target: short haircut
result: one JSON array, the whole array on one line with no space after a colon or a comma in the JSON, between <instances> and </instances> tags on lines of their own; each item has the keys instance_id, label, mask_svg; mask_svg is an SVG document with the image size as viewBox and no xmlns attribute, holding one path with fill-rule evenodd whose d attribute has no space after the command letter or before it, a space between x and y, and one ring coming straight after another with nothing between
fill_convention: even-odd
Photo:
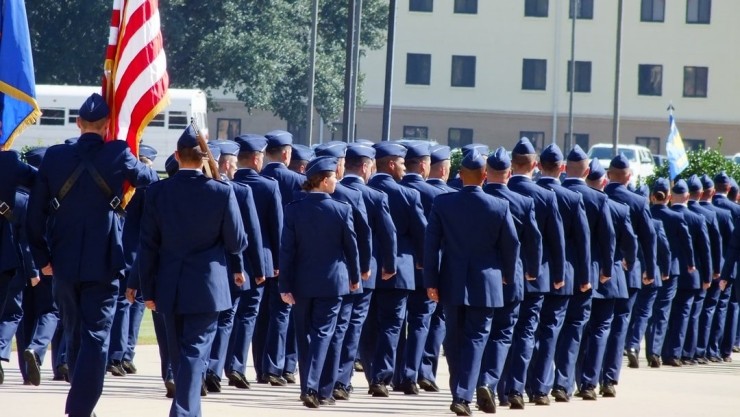
<instances>
[{"instance_id":1,"label":"short haircut","mask_svg":"<svg viewBox=\"0 0 740 417\"><path fill-rule=\"evenodd\" d=\"M84 119L80 117L79 119L81 127L87 130L99 130L103 128L109 122L109 118L105 117L99 120L91 122Z\"/></svg>"},{"instance_id":2,"label":"short haircut","mask_svg":"<svg viewBox=\"0 0 740 417\"><path fill-rule=\"evenodd\" d=\"M275 158L280 156L285 149L291 148L291 145L284 145L282 146L267 148L265 151L266 155L267 155L272 158Z\"/></svg>"},{"instance_id":3,"label":"short haircut","mask_svg":"<svg viewBox=\"0 0 740 417\"><path fill-rule=\"evenodd\" d=\"M551 172L552 171L559 171L561 166L561 162L544 162L540 161L541 166L543 171Z\"/></svg>"},{"instance_id":4,"label":"short haircut","mask_svg":"<svg viewBox=\"0 0 740 417\"><path fill-rule=\"evenodd\" d=\"M359 156L355 156L351 157L345 157L345 168L351 170L355 170L360 169L363 165L367 164L371 164L371 159L367 157Z\"/></svg>"},{"instance_id":5,"label":"short haircut","mask_svg":"<svg viewBox=\"0 0 740 417\"><path fill-rule=\"evenodd\" d=\"M535 160L535 155L529 154L522 154L512 153L511 160L512 167L521 168L528 168Z\"/></svg>"},{"instance_id":6,"label":"short haircut","mask_svg":"<svg viewBox=\"0 0 740 417\"><path fill-rule=\"evenodd\" d=\"M178 155L181 162L186 163L193 163L201 161L208 155L201 151L200 147L193 147L191 148L186 148L178 149Z\"/></svg>"}]
</instances>

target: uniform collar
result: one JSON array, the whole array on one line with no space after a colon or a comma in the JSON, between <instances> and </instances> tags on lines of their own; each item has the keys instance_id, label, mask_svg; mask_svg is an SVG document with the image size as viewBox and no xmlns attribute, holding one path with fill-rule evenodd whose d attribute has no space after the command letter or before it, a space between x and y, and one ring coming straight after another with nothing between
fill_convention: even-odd
<instances>
[{"instance_id":1,"label":"uniform collar","mask_svg":"<svg viewBox=\"0 0 740 417\"><path fill-rule=\"evenodd\" d=\"M353 174L349 174L345 173L344 177L341 181L347 180L349 182L360 182L364 184L365 182L363 178L357 175Z\"/></svg>"},{"instance_id":2,"label":"uniform collar","mask_svg":"<svg viewBox=\"0 0 740 417\"><path fill-rule=\"evenodd\" d=\"M577 182L583 184L585 184L585 180L583 178L573 177L566 177L563 181L563 183L568 182Z\"/></svg>"},{"instance_id":3,"label":"uniform collar","mask_svg":"<svg viewBox=\"0 0 740 417\"><path fill-rule=\"evenodd\" d=\"M407 181L423 181L423 177L420 174L416 173L408 173L404 175L403 179Z\"/></svg>"}]
</instances>

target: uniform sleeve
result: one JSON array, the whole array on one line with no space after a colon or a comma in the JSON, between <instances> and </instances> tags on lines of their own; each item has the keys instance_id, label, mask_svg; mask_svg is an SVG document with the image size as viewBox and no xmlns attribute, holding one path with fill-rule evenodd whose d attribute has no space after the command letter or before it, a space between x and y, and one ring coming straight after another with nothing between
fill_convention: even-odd
<instances>
[{"instance_id":1,"label":"uniform sleeve","mask_svg":"<svg viewBox=\"0 0 740 417\"><path fill-rule=\"evenodd\" d=\"M552 196L549 206L549 215L546 221L546 236L542 236L549 248L550 260L551 264L550 271L550 279L551 283L563 282L564 278L565 248L564 232L562 220L554 193L550 193Z\"/></svg>"},{"instance_id":2,"label":"uniform sleeve","mask_svg":"<svg viewBox=\"0 0 740 417\"><path fill-rule=\"evenodd\" d=\"M415 262L423 265L423 263L425 248L424 244L425 230L427 226L427 221L424 215L423 209L418 191L412 190L414 195L410 210L411 210L410 217L411 234L415 247L415 254L414 258Z\"/></svg>"},{"instance_id":3,"label":"uniform sleeve","mask_svg":"<svg viewBox=\"0 0 740 417\"><path fill-rule=\"evenodd\" d=\"M637 213L636 219L637 223L632 225L638 237L640 246L646 265L645 265L647 276L652 277L655 273L655 257L656 255L654 251L655 245L655 233L651 223L652 217L650 214L647 202L646 200L644 205Z\"/></svg>"},{"instance_id":4,"label":"uniform sleeve","mask_svg":"<svg viewBox=\"0 0 740 417\"><path fill-rule=\"evenodd\" d=\"M369 271L372 252L372 236L370 227L368 221L368 216L367 209L361 194L359 194L356 204L352 206L354 223L353 224L354 230L356 234L357 246L359 253L359 263L361 271L365 272Z\"/></svg>"},{"instance_id":5,"label":"uniform sleeve","mask_svg":"<svg viewBox=\"0 0 740 417\"><path fill-rule=\"evenodd\" d=\"M388 202L388 198L386 194L382 192L382 199L378 211L379 221L375 222L378 228L375 232L379 242L380 257L382 261L382 268L387 272L391 273L396 271L397 237L397 232L390 213Z\"/></svg>"},{"instance_id":6,"label":"uniform sleeve","mask_svg":"<svg viewBox=\"0 0 740 417\"><path fill-rule=\"evenodd\" d=\"M15 209L14 211L17 216L18 234L19 234L17 243L21 250L21 256L25 271L28 279L39 277L39 271L38 271L32 255L28 241L28 235L26 217L28 200L26 196L21 199L16 199Z\"/></svg>"},{"instance_id":7,"label":"uniform sleeve","mask_svg":"<svg viewBox=\"0 0 740 417\"><path fill-rule=\"evenodd\" d=\"M273 270L278 270L280 267L279 258L280 260L280 242L283 225L283 207L279 190L276 186L273 192L272 201L271 199L272 206L268 213L268 219L267 221L269 229L268 234L270 240L269 245L272 255L273 264L272 266ZM267 271L271 277L273 275L273 271ZM271 266L265 266L269 268Z\"/></svg>"},{"instance_id":8,"label":"uniform sleeve","mask_svg":"<svg viewBox=\"0 0 740 417\"><path fill-rule=\"evenodd\" d=\"M697 223L699 227L697 230L697 236L693 236L695 248L697 248L695 252L699 261L700 266L699 270L702 282L707 283L711 283L712 279L712 264L710 244L706 221L704 220L703 216L698 215L696 217L701 219Z\"/></svg>"},{"instance_id":9,"label":"uniform sleeve","mask_svg":"<svg viewBox=\"0 0 740 417\"><path fill-rule=\"evenodd\" d=\"M620 244L620 249L624 259L630 269L635 263L637 258L638 244L638 238L634 230L629 214L624 217L624 223L621 225L622 229L622 234Z\"/></svg>"},{"instance_id":10,"label":"uniform sleeve","mask_svg":"<svg viewBox=\"0 0 740 417\"><path fill-rule=\"evenodd\" d=\"M161 243L161 226L155 200L157 195L150 189L144 204L144 210L141 221L140 241L139 252L137 256L139 283L144 301L155 300L156 290L156 278L159 267L159 254Z\"/></svg>"},{"instance_id":11,"label":"uniform sleeve","mask_svg":"<svg viewBox=\"0 0 740 417\"><path fill-rule=\"evenodd\" d=\"M281 238L280 247L280 274L278 282L279 293L291 293L293 290L294 273L293 268L295 261L297 243L295 233L295 210L291 209L295 207L285 206L284 221Z\"/></svg>"},{"instance_id":12,"label":"uniform sleeve","mask_svg":"<svg viewBox=\"0 0 740 417\"><path fill-rule=\"evenodd\" d=\"M343 251L347 265L349 280L352 284L357 284L360 280L360 264L357 240L357 236L354 230L354 226L355 222L353 216L351 207L347 207L347 212L346 216L343 216L345 223L343 227L343 234L342 239Z\"/></svg>"},{"instance_id":13,"label":"uniform sleeve","mask_svg":"<svg viewBox=\"0 0 740 417\"><path fill-rule=\"evenodd\" d=\"M712 273L719 273L721 270L722 248L722 237L719 230L719 226L716 214L713 218L707 218L707 231L711 247L712 269Z\"/></svg>"},{"instance_id":14,"label":"uniform sleeve","mask_svg":"<svg viewBox=\"0 0 740 417\"><path fill-rule=\"evenodd\" d=\"M542 236L538 228L535 217L534 202L530 200L530 206L523 220L523 239L521 239L521 249L525 252L524 256L526 272L532 277L538 277L542 260Z\"/></svg>"},{"instance_id":15,"label":"uniform sleeve","mask_svg":"<svg viewBox=\"0 0 740 417\"><path fill-rule=\"evenodd\" d=\"M616 247L616 237L611 210L606 199L604 199L602 206L599 208L597 228L597 238L599 242L600 258L600 265L602 265L602 269L600 273L607 277L611 277L612 273L611 266L615 257Z\"/></svg>"},{"instance_id":16,"label":"uniform sleeve","mask_svg":"<svg viewBox=\"0 0 740 417\"><path fill-rule=\"evenodd\" d=\"M734 280L735 276L736 265L740 259L740 227L735 227L733 231L732 237L727 244L723 268L722 267L721 279L726 280Z\"/></svg>"},{"instance_id":17,"label":"uniform sleeve","mask_svg":"<svg viewBox=\"0 0 740 417\"><path fill-rule=\"evenodd\" d=\"M685 220L681 218L681 223L678 231L680 242L686 242L682 246L685 252L684 253L685 259L688 267L696 267L692 238L687 224Z\"/></svg>"},{"instance_id":18,"label":"uniform sleeve","mask_svg":"<svg viewBox=\"0 0 740 417\"><path fill-rule=\"evenodd\" d=\"M663 275L667 276L670 275L670 269L671 259L670 246L662 224L661 223L656 226L656 232L657 248L656 252L657 256L657 264L660 274L654 275L655 279L662 279Z\"/></svg>"},{"instance_id":19,"label":"uniform sleeve","mask_svg":"<svg viewBox=\"0 0 740 417\"><path fill-rule=\"evenodd\" d=\"M49 214L49 209L50 193L49 186L43 162L41 168L29 199L26 223L27 237L31 252L36 264L42 268L51 263L51 256L47 241L47 226Z\"/></svg>"},{"instance_id":20,"label":"uniform sleeve","mask_svg":"<svg viewBox=\"0 0 740 417\"><path fill-rule=\"evenodd\" d=\"M425 261L423 265L423 270L424 284L425 288L439 288L440 284L439 280L440 274L440 258L439 254L441 249L443 234L441 221L436 204L433 204L429 217L429 222L426 228L424 242Z\"/></svg>"},{"instance_id":21,"label":"uniform sleeve","mask_svg":"<svg viewBox=\"0 0 740 417\"><path fill-rule=\"evenodd\" d=\"M576 234L577 253L578 255L576 273L580 280L580 285L585 285L590 283L591 251L591 236L585 211L585 207L581 196L579 194L577 209L575 212L574 226Z\"/></svg>"},{"instance_id":22,"label":"uniform sleeve","mask_svg":"<svg viewBox=\"0 0 740 417\"><path fill-rule=\"evenodd\" d=\"M132 186L137 188L147 186L159 179L156 171L139 161L130 151L126 151L125 155L126 161L126 178L132 185Z\"/></svg>"},{"instance_id":23,"label":"uniform sleeve","mask_svg":"<svg viewBox=\"0 0 740 417\"><path fill-rule=\"evenodd\" d=\"M263 243L261 230L253 194L251 188L247 188L248 192L245 195L245 199L241 212L244 228L247 235L248 243L246 253L251 269L249 273L252 278L265 276L265 269L263 253Z\"/></svg>"},{"instance_id":24,"label":"uniform sleeve","mask_svg":"<svg viewBox=\"0 0 740 417\"><path fill-rule=\"evenodd\" d=\"M221 235L224 243L224 247L227 253L236 254L240 254L247 248L247 238L242 220L240 215L239 206L232 188L228 186L228 196L222 222ZM243 270L243 265L237 265L239 270ZM241 264L241 258L239 257L240 263Z\"/></svg>"},{"instance_id":25,"label":"uniform sleeve","mask_svg":"<svg viewBox=\"0 0 740 417\"><path fill-rule=\"evenodd\" d=\"M512 283L516 275L516 265L519 258L520 244L512 216L507 203L499 233L498 246L502 262L502 267L503 277L507 282Z\"/></svg>"}]
</instances>

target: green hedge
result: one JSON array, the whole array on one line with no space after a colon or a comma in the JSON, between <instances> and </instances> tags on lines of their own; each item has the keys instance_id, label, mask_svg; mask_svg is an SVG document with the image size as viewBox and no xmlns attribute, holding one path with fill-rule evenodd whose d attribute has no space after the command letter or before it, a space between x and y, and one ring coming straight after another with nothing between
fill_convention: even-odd
<instances>
[{"instance_id":1,"label":"green hedge","mask_svg":"<svg viewBox=\"0 0 740 417\"><path fill-rule=\"evenodd\" d=\"M695 174L699 176L706 174L712 178L721 171L725 171L729 176L735 179L740 179L740 165L735 163L724 156L721 151L723 140L720 136L717 149L704 149L686 152L689 160L689 166L675 179L686 179ZM657 177L669 178L667 161L661 166L656 167L654 174L646 179L646 183L651 187Z\"/></svg>"}]
</instances>

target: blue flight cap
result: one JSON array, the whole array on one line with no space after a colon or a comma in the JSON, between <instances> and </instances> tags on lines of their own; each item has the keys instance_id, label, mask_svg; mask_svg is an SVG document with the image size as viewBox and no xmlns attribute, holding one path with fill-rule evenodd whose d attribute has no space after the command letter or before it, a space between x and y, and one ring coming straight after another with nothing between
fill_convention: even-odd
<instances>
[{"instance_id":1,"label":"blue flight cap","mask_svg":"<svg viewBox=\"0 0 740 417\"><path fill-rule=\"evenodd\" d=\"M643 184L634 191L637 194L643 197L648 198L649 198L650 191L648 186L645 184Z\"/></svg>"},{"instance_id":2,"label":"blue flight cap","mask_svg":"<svg viewBox=\"0 0 740 417\"><path fill-rule=\"evenodd\" d=\"M487 160L487 164L490 168L494 170L501 171L505 170L511 167L511 160L507 152L504 147L499 147L489 156Z\"/></svg>"},{"instance_id":3,"label":"blue flight cap","mask_svg":"<svg viewBox=\"0 0 740 417\"><path fill-rule=\"evenodd\" d=\"M730 178L726 173L725 171L720 171L714 178L714 183L717 184L730 184Z\"/></svg>"},{"instance_id":4,"label":"blue flight cap","mask_svg":"<svg viewBox=\"0 0 740 417\"><path fill-rule=\"evenodd\" d=\"M338 163L337 158L330 156L321 156L315 158L308 163L305 174L309 178L314 175L325 171L334 172L336 171Z\"/></svg>"},{"instance_id":5,"label":"blue flight cap","mask_svg":"<svg viewBox=\"0 0 740 417\"><path fill-rule=\"evenodd\" d=\"M611 160L610 164L610 168L621 169L625 169L630 168L630 164L628 159L622 154L620 153Z\"/></svg>"},{"instance_id":6,"label":"blue flight cap","mask_svg":"<svg viewBox=\"0 0 740 417\"><path fill-rule=\"evenodd\" d=\"M461 163L462 167L472 170L479 170L485 166L486 162L481 153L474 149L466 154Z\"/></svg>"},{"instance_id":7,"label":"blue flight cap","mask_svg":"<svg viewBox=\"0 0 740 417\"><path fill-rule=\"evenodd\" d=\"M267 139L267 149L275 148L280 147L287 145L292 145L293 141L293 137L291 133L283 130L274 130L264 134Z\"/></svg>"},{"instance_id":8,"label":"blue flight cap","mask_svg":"<svg viewBox=\"0 0 740 417\"><path fill-rule=\"evenodd\" d=\"M319 145L314 148L314 152L316 156L331 156L337 158L343 158L346 156L347 146L347 142L335 141L331 141Z\"/></svg>"},{"instance_id":9,"label":"blue flight cap","mask_svg":"<svg viewBox=\"0 0 740 417\"><path fill-rule=\"evenodd\" d=\"M451 159L451 150L449 146L443 145L434 145L430 147L430 151L431 163L433 164L447 160Z\"/></svg>"},{"instance_id":10,"label":"blue flight cap","mask_svg":"<svg viewBox=\"0 0 740 417\"><path fill-rule=\"evenodd\" d=\"M310 161L314 156L314 151L309 147L304 145L298 144L291 145L292 149L291 158L291 162L296 161Z\"/></svg>"},{"instance_id":11,"label":"blue flight cap","mask_svg":"<svg viewBox=\"0 0 740 417\"><path fill-rule=\"evenodd\" d=\"M144 144L140 144L139 147L139 155L140 157L144 157L152 161L154 161L158 154L157 150L151 146Z\"/></svg>"},{"instance_id":12,"label":"blue flight cap","mask_svg":"<svg viewBox=\"0 0 740 417\"><path fill-rule=\"evenodd\" d=\"M165 169L167 173L170 177L174 175L179 169L179 164L175 157L174 153L168 157L165 163Z\"/></svg>"},{"instance_id":13,"label":"blue flight cap","mask_svg":"<svg viewBox=\"0 0 740 417\"><path fill-rule=\"evenodd\" d=\"M697 175L691 175L686 182L688 187L688 191L691 192L695 192L702 191L703 189L702 183Z\"/></svg>"},{"instance_id":14,"label":"blue flight cap","mask_svg":"<svg viewBox=\"0 0 740 417\"><path fill-rule=\"evenodd\" d=\"M714 188L714 183L712 179L706 174L705 174L700 177L700 180L702 184L703 189L709 189Z\"/></svg>"},{"instance_id":15,"label":"blue flight cap","mask_svg":"<svg viewBox=\"0 0 740 417\"><path fill-rule=\"evenodd\" d=\"M512 150L512 154L527 155L532 155L537 154L533 145L527 137L521 137Z\"/></svg>"},{"instance_id":16,"label":"blue flight cap","mask_svg":"<svg viewBox=\"0 0 740 417\"><path fill-rule=\"evenodd\" d=\"M407 142L402 145L406 147L407 151L405 158L407 159L413 159L425 157L430 156L430 146L429 142L423 141L413 141L411 142Z\"/></svg>"},{"instance_id":17,"label":"blue flight cap","mask_svg":"<svg viewBox=\"0 0 740 417\"><path fill-rule=\"evenodd\" d=\"M45 153L47 149L46 147L38 147L29 150L25 152L24 156L27 163L32 166L38 169L39 168L44 157Z\"/></svg>"},{"instance_id":18,"label":"blue flight cap","mask_svg":"<svg viewBox=\"0 0 740 417\"><path fill-rule=\"evenodd\" d=\"M555 144L551 143L541 152L540 157L540 162L549 163L559 163L563 161L564 157L559 147Z\"/></svg>"},{"instance_id":19,"label":"blue flight cap","mask_svg":"<svg viewBox=\"0 0 740 417\"><path fill-rule=\"evenodd\" d=\"M599 159L592 159L589 165L590 172L587 177L588 180L595 181L600 179L604 177L606 173L604 169L598 160Z\"/></svg>"},{"instance_id":20,"label":"blue flight cap","mask_svg":"<svg viewBox=\"0 0 740 417\"><path fill-rule=\"evenodd\" d=\"M653 185L653 193L662 192L667 194L668 193L670 188L670 184L667 178L662 178L662 177L656 179Z\"/></svg>"},{"instance_id":21,"label":"blue flight cap","mask_svg":"<svg viewBox=\"0 0 740 417\"><path fill-rule=\"evenodd\" d=\"M368 146L372 146L376 143L372 141L367 139L355 139L355 144L363 144Z\"/></svg>"},{"instance_id":22,"label":"blue flight cap","mask_svg":"<svg viewBox=\"0 0 740 417\"><path fill-rule=\"evenodd\" d=\"M489 147L487 145L478 143L471 143L473 144L464 145L461 149L463 156L464 156L469 152L473 150L477 150L480 154L484 155L488 155L490 151Z\"/></svg>"},{"instance_id":23,"label":"blue flight cap","mask_svg":"<svg viewBox=\"0 0 740 417\"><path fill-rule=\"evenodd\" d=\"M95 122L101 120L109 115L109 109L105 101L101 95L97 93L93 93L81 106L78 113L80 118L88 122Z\"/></svg>"},{"instance_id":24,"label":"blue flight cap","mask_svg":"<svg viewBox=\"0 0 740 417\"><path fill-rule=\"evenodd\" d=\"M264 136L255 134L245 134L237 137L234 140L239 147L239 152L264 152L267 146L267 140Z\"/></svg>"},{"instance_id":25,"label":"blue flight cap","mask_svg":"<svg viewBox=\"0 0 740 417\"><path fill-rule=\"evenodd\" d=\"M347 158L358 157L366 157L371 159L375 159L376 154L376 150L372 147L361 144L350 144L347 149L346 156Z\"/></svg>"},{"instance_id":26,"label":"blue flight cap","mask_svg":"<svg viewBox=\"0 0 740 417\"><path fill-rule=\"evenodd\" d=\"M64 143L68 145L74 144L77 143L77 142L79 138L78 137L75 137L71 138L65 139Z\"/></svg>"},{"instance_id":27,"label":"blue flight cap","mask_svg":"<svg viewBox=\"0 0 740 417\"><path fill-rule=\"evenodd\" d=\"M688 186L685 180L681 179L678 179L674 184L672 188L672 192L676 194L683 194L688 193Z\"/></svg>"},{"instance_id":28,"label":"blue flight cap","mask_svg":"<svg viewBox=\"0 0 740 417\"><path fill-rule=\"evenodd\" d=\"M218 139L220 140L210 141L209 145L212 143L219 147L221 155L232 155L234 156L238 155L240 147L235 141L230 140Z\"/></svg>"},{"instance_id":29,"label":"blue flight cap","mask_svg":"<svg viewBox=\"0 0 740 417\"><path fill-rule=\"evenodd\" d=\"M405 147L397 143L385 141L374 145L376 152L376 159L379 159L390 156L395 157L400 157L404 158L406 156L407 150Z\"/></svg>"},{"instance_id":30,"label":"blue flight cap","mask_svg":"<svg viewBox=\"0 0 740 417\"><path fill-rule=\"evenodd\" d=\"M576 144L571 150L569 153L567 157L567 161L576 162L578 162L589 159L587 155L580 146Z\"/></svg>"},{"instance_id":31,"label":"blue flight cap","mask_svg":"<svg viewBox=\"0 0 740 417\"><path fill-rule=\"evenodd\" d=\"M218 161L222 153L220 145L210 142L207 145L214 159Z\"/></svg>"},{"instance_id":32,"label":"blue flight cap","mask_svg":"<svg viewBox=\"0 0 740 417\"><path fill-rule=\"evenodd\" d=\"M178 140L177 145L178 150L184 149L188 149L193 148L199 146L198 139L197 141L196 133L192 125L189 125L184 131Z\"/></svg>"}]
</instances>

